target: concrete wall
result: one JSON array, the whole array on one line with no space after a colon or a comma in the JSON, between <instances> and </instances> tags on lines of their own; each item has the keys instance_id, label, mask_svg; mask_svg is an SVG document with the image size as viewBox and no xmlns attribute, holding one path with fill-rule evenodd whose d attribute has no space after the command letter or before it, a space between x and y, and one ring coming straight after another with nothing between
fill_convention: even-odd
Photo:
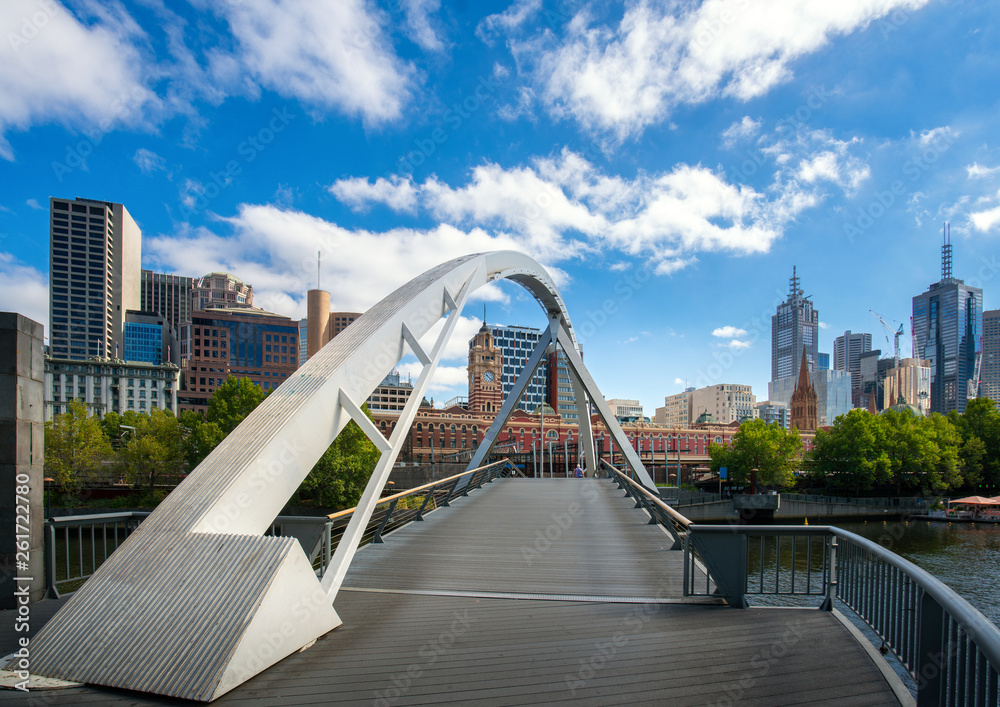
<instances>
[{"instance_id":1,"label":"concrete wall","mask_svg":"<svg viewBox=\"0 0 1000 707\"><path fill-rule=\"evenodd\" d=\"M28 590L31 602L41 599L44 592L43 513L44 494L43 469L44 445L43 401L44 382L43 325L15 313L0 313L0 609L11 609L16 607L15 591ZM27 566L18 566L26 554L28 559ZM18 581L14 578L32 578Z\"/></svg>"}]
</instances>

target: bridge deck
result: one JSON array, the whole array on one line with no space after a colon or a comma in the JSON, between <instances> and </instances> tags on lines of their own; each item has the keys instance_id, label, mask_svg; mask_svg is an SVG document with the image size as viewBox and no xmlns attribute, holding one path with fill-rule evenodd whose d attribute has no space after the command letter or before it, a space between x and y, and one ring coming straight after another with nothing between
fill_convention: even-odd
<instances>
[{"instance_id":1,"label":"bridge deck","mask_svg":"<svg viewBox=\"0 0 1000 707\"><path fill-rule=\"evenodd\" d=\"M590 705L671 703L681 705L899 704L875 662L833 614L814 610L778 609L737 610L714 603L681 604L680 552L668 552L669 539L608 482L588 480L509 480L499 481L386 537L386 544L369 546L359 552L335 605L345 625L219 699L216 704L267 705L373 704L378 705L452 704L507 705L565 703ZM138 705L178 704L171 700L92 687L45 693L46 704ZM3 648L13 651L12 616L0 634ZM27 702L23 694L2 692L0 702ZM36 617L43 615L45 603L36 606Z\"/></svg>"}]
</instances>

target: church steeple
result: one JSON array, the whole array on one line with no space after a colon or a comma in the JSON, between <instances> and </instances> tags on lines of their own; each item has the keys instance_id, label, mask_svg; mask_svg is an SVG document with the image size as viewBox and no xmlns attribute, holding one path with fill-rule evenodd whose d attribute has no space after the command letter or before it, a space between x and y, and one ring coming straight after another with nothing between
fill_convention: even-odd
<instances>
[{"instance_id":1,"label":"church steeple","mask_svg":"<svg viewBox=\"0 0 1000 707\"><path fill-rule=\"evenodd\" d=\"M802 356L797 385L791 399L791 425L801 432L805 431L814 432L818 426L818 403L816 391L811 382L807 363L806 348L803 347Z\"/></svg>"}]
</instances>

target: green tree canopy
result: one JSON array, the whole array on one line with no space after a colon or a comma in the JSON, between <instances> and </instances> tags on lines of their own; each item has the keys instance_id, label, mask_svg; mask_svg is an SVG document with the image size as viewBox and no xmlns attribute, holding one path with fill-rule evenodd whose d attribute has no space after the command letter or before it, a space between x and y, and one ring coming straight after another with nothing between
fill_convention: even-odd
<instances>
[{"instance_id":1,"label":"green tree canopy","mask_svg":"<svg viewBox=\"0 0 1000 707\"><path fill-rule=\"evenodd\" d=\"M865 409L853 409L844 415L838 416L829 431L823 429L817 430L810 456L814 466L811 475L815 481L845 489L850 489L857 495L874 487L887 485L891 475L891 461L886 449L885 427L881 419Z\"/></svg>"},{"instance_id":2,"label":"green tree canopy","mask_svg":"<svg viewBox=\"0 0 1000 707\"><path fill-rule=\"evenodd\" d=\"M97 418L88 415L85 403L74 399L67 406L67 412L55 415L53 420L45 424L45 444L44 467L46 476L51 477L59 490L64 493L74 494L83 482L97 478L112 454L112 449Z\"/></svg>"},{"instance_id":3,"label":"green tree canopy","mask_svg":"<svg viewBox=\"0 0 1000 707\"><path fill-rule=\"evenodd\" d=\"M262 390L248 378L237 378L230 375L226 381L215 390L209 402L206 420L216 424L226 436L261 403L264 396Z\"/></svg>"},{"instance_id":4,"label":"green tree canopy","mask_svg":"<svg viewBox=\"0 0 1000 707\"><path fill-rule=\"evenodd\" d=\"M128 482L141 488L150 498L154 498L157 483L165 477L176 477L183 473L185 466L185 446L180 423L170 411L155 408L148 414L139 415L135 435L123 443L118 455L118 465Z\"/></svg>"},{"instance_id":5,"label":"green tree canopy","mask_svg":"<svg viewBox=\"0 0 1000 707\"><path fill-rule=\"evenodd\" d=\"M379 451L355 422L350 421L319 460L299 488L299 494L310 499L316 505L327 507L348 508L356 506L380 456ZM370 413L365 405L361 408L371 420Z\"/></svg>"},{"instance_id":6,"label":"green tree canopy","mask_svg":"<svg viewBox=\"0 0 1000 707\"><path fill-rule=\"evenodd\" d=\"M188 431L185 440L185 456L190 470L194 468L227 436L216 423L207 421L202 414L191 411L184 411L180 417L180 424Z\"/></svg>"},{"instance_id":7,"label":"green tree canopy","mask_svg":"<svg viewBox=\"0 0 1000 707\"><path fill-rule=\"evenodd\" d=\"M959 456L962 472L967 483L974 484L983 483L991 485L1000 485L1000 412L993 401L980 397L969 401L963 414L949 413L949 419L956 425L962 440Z\"/></svg>"},{"instance_id":8,"label":"green tree canopy","mask_svg":"<svg viewBox=\"0 0 1000 707\"><path fill-rule=\"evenodd\" d=\"M752 469L758 469L756 480L758 484L774 487L785 487L794 483L794 470L801 455L802 443L797 430L787 431L778 423L769 424L759 419L743 422L738 432L733 436L730 445L710 444L711 469L715 471L726 465L730 479L733 483L746 485L750 482Z\"/></svg>"}]
</instances>

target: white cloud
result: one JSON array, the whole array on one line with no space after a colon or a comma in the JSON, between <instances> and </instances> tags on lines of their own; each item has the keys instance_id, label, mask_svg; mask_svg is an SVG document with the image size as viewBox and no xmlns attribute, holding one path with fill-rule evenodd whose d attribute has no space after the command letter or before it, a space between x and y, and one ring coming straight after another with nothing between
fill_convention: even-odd
<instances>
[{"instance_id":1,"label":"white cloud","mask_svg":"<svg viewBox=\"0 0 1000 707\"><path fill-rule=\"evenodd\" d=\"M825 330L829 329L829 324L823 321L819 321L819 328L823 330Z\"/></svg>"},{"instance_id":2,"label":"white cloud","mask_svg":"<svg viewBox=\"0 0 1000 707\"><path fill-rule=\"evenodd\" d=\"M722 134L724 147L731 148L737 143L754 136L759 132L761 125L761 121L752 119L748 116L744 116L741 121L735 122L728 127Z\"/></svg>"},{"instance_id":3,"label":"white cloud","mask_svg":"<svg viewBox=\"0 0 1000 707\"><path fill-rule=\"evenodd\" d=\"M767 252L791 219L820 200L822 196L800 186L795 180L777 182L766 192L728 182L724 175L702 166L678 164L662 174L640 174L631 179L605 174L579 155L565 149L555 157L534 159L531 165L506 168L492 162L474 168L466 185L450 186L433 177L420 184L405 178L377 179L374 184L363 178L340 179L333 187L333 193L357 210L372 202L388 203L398 210L414 205L448 224L485 228L512 236L533 256L554 262L609 249L633 256L641 254L651 258L657 274L669 274L697 262L698 252L724 252L741 255Z\"/></svg>"},{"instance_id":4,"label":"white cloud","mask_svg":"<svg viewBox=\"0 0 1000 707\"><path fill-rule=\"evenodd\" d=\"M144 174L150 174L154 172L166 169L164 158L153 152L145 148L139 148L133 156L133 160Z\"/></svg>"},{"instance_id":5,"label":"white cloud","mask_svg":"<svg viewBox=\"0 0 1000 707\"><path fill-rule=\"evenodd\" d=\"M591 129L607 130L621 139L667 117L678 104L699 103L726 95L744 101L766 94L771 88L790 79L793 61L825 47L834 37L850 34L898 9L917 10L929 0L845 0L820 4L814 0L789 0L779 3L748 3L744 0L708 0L690 9L675 3L654 3L640 0L630 3L617 26L593 26L588 9L582 9L568 25L561 42L553 32L545 32L531 40L511 42L514 53L524 63L532 63L536 80L544 87L545 99L554 114L575 119Z\"/></svg>"},{"instance_id":6,"label":"white cloud","mask_svg":"<svg viewBox=\"0 0 1000 707\"><path fill-rule=\"evenodd\" d=\"M175 234L143 237L144 262L171 271L209 272L216 270L235 272L254 286L256 305L296 318L306 316L305 292L316 285L316 251L322 251L322 288L330 291L333 308L346 311L363 311L413 277L449 258L471 253L507 249L525 250L522 243L505 234L491 235L477 228L465 232L446 224L424 230L400 228L381 233L347 228L301 212L272 205L242 205L235 216L222 220L233 232L224 238L205 229L181 229ZM502 299L498 291L484 288L476 293L477 299ZM366 282L363 288L356 287L357 282Z\"/></svg>"},{"instance_id":7,"label":"white cloud","mask_svg":"<svg viewBox=\"0 0 1000 707\"><path fill-rule=\"evenodd\" d=\"M440 9L440 0L402 0L401 4L405 14L405 21L403 25L408 37L412 39L418 46L429 51L441 51L444 47L442 40L438 37L430 21L430 16Z\"/></svg>"},{"instance_id":8,"label":"white cloud","mask_svg":"<svg viewBox=\"0 0 1000 707\"><path fill-rule=\"evenodd\" d=\"M141 124L147 104L158 103L155 97L145 86L140 67L144 64L134 44L144 39L142 33L128 14L118 5L106 7L87 3L87 10L97 15L82 21L57 2L40 3L33 0L5 0L0 7L0 82L0 158L15 159L7 137L11 130L25 130L36 124L55 122L70 127L78 127L103 133L120 125Z\"/></svg>"},{"instance_id":9,"label":"white cloud","mask_svg":"<svg viewBox=\"0 0 1000 707\"><path fill-rule=\"evenodd\" d=\"M0 310L19 313L43 325L46 330L45 335L47 341L49 322L48 308L49 296L47 275L19 261L11 253L0 252Z\"/></svg>"},{"instance_id":10,"label":"white cloud","mask_svg":"<svg viewBox=\"0 0 1000 707\"><path fill-rule=\"evenodd\" d=\"M222 8L238 45L237 58L261 84L286 97L293 97L318 106L337 108L350 115L359 115L369 124L398 119L410 95L415 69L398 57L391 46L388 28L363 0L313 0L303 3L286 0L242 0L235 3L225 3ZM408 7L430 9L431 5L409 3ZM426 32L418 35L427 42Z\"/></svg>"},{"instance_id":11,"label":"white cloud","mask_svg":"<svg viewBox=\"0 0 1000 707\"><path fill-rule=\"evenodd\" d=\"M373 184L367 178L352 178L337 180L328 190L339 200L355 210L361 210L369 203L383 203L398 212L412 212L416 206L416 190L410 179L394 176L391 181L379 176Z\"/></svg>"},{"instance_id":12,"label":"white cloud","mask_svg":"<svg viewBox=\"0 0 1000 707\"><path fill-rule=\"evenodd\" d=\"M516 29L536 14L542 7L542 0L516 0L508 9L501 13L492 14L483 19L476 28L476 35L487 44L492 44L495 35L505 32L510 32Z\"/></svg>"},{"instance_id":13,"label":"white cloud","mask_svg":"<svg viewBox=\"0 0 1000 707\"><path fill-rule=\"evenodd\" d=\"M683 379L679 377L678 377L674 379L674 384L677 385L682 386L686 385L686 381Z\"/></svg>"},{"instance_id":14,"label":"white cloud","mask_svg":"<svg viewBox=\"0 0 1000 707\"><path fill-rule=\"evenodd\" d=\"M37 200L33 198L26 199L26 205L35 210L44 210L44 207Z\"/></svg>"},{"instance_id":15,"label":"white cloud","mask_svg":"<svg viewBox=\"0 0 1000 707\"><path fill-rule=\"evenodd\" d=\"M444 399L460 395L466 396L468 392L468 379L467 366L454 366L438 365L428 385L428 396L435 394L445 394L441 400L436 400L435 405L440 406ZM404 378L408 376L414 381L419 375L423 366L417 362L407 362L399 364L398 369Z\"/></svg>"},{"instance_id":16,"label":"white cloud","mask_svg":"<svg viewBox=\"0 0 1000 707\"><path fill-rule=\"evenodd\" d=\"M970 219L974 228L979 231L984 232L988 232L998 225L1000 225L1000 206L996 206L989 208L985 208L981 210L970 213ZM995 199L1000 199L1000 192L998 192ZM979 201L984 202L990 201L985 199Z\"/></svg>"},{"instance_id":17,"label":"white cloud","mask_svg":"<svg viewBox=\"0 0 1000 707\"><path fill-rule=\"evenodd\" d=\"M731 349L741 350L750 348L751 344L750 342L737 339L732 339L724 345Z\"/></svg>"},{"instance_id":18,"label":"white cloud","mask_svg":"<svg viewBox=\"0 0 1000 707\"><path fill-rule=\"evenodd\" d=\"M986 167L974 162L972 165L968 165L966 168L969 179L976 179L986 177L1000 172L1000 166L992 167Z\"/></svg>"},{"instance_id":19,"label":"white cloud","mask_svg":"<svg viewBox=\"0 0 1000 707\"><path fill-rule=\"evenodd\" d=\"M722 338L734 339L739 337L746 336L747 330L730 325L713 329L712 336Z\"/></svg>"}]
</instances>

